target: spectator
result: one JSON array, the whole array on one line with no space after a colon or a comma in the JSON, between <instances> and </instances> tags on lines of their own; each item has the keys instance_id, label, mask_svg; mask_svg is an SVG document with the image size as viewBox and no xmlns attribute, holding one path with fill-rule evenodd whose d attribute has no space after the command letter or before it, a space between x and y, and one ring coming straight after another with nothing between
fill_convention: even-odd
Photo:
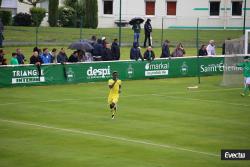
<instances>
[{"instance_id":1,"label":"spectator","mask_svg":"<svg viewBox=\"0 0 250 167\"><path fill-rule=\"evenodd\" d=\"M49 53L48 48L44 48L43 51L42 55L41 53L41 58L44 64L48 64L52 63L53 59L51 55Z\"/></svg>"},{"instance_id":2,"label":"spectator","mask_svg":"<svg viewBox=\"0 0 250 167\"><path fill-rule=\"evenodd\" d=\"M115 38L112 44L111 49L113 60L119 60L120 58L120 48L118 44L118 40L116 39Z\"/></svg>"},{"instance_id":3,"label":"spectator","mask_svg":"<svg viewBox=\"0 0 250 167\"><path fill-rule=\"evenodd\" d=\"M106 37L102 37L102 44L103 48L105 48L107 43Z\"/></svg>"},{"instance_id":4,"label":"spectator","mask_svg":"<svg viewBox=\"0 0 250 167\"><path fill-rule=\"evenodd\" d=\"M43 55L42 54L41 48L40 50L38 47L34 47L33 52L37 51L39 56Z\"/></svg>"},{"instance_id":5,"label":"spectator","mask_svg":"<svg viewBox=\"0 0 250 167\"><path fill-rule=\"evenodd\" d=\"M225 55L226 51L225 50L225 44L226 40L225 40L222 45L222 55ZM231 38L227 38L227 40L231 40Z\"/></svg>"},{"instance_id":6,"label":"spectator","mask_svg":"<svg viewBox=\"0 0 250 167\"><path fill-rule=\"evenodd\" d=\"M137 42L139 46L140 31L141 31L140 21L138 21L134 24L133 24L132 28L134 31L134 42Z\"/></svg>"},{"instance_id":7,"label":"spectator","mask_svg":"<svg viewBox=\"0 0 250 167\"><path fill-rule=\"evenodd\" d=\"M17 57L17 53L12 53L12 57L10 61L10 64L13 65L19 65Z\"/></svg>"},{"instance_id":8,"label":"spectator","mask_svg":"<svg viewBox=\"0 0 250 167\"><path fill-rule=\"evenodd\" d=\"M147 19L147 20L144 25L145 38L144 42L144 46L146 49L146 43L148 40L148 45L151 46L152 45L151 36L152 28L151 23L151 19Z\"/></svg>"},{"instance_id":9,"label":"spectator","mask_svg":"<svg viewBox=\"0 0 250 167\"><path fill-rule=\"evenodd\" d=\"M82 50L77 50L78 54L78 62L85 62L86 61L85 52Z\"/></svg>"},{"instance_id":10,"label":"spectator","mask_svg":"<svg viewBox=\"0 0 250 167\"><path fill-rule=\"evenodd\" d=\"M50 53L51 57L52 57L52 61L53 63L57 63L57 49L55 48L54 47Z\"/></svg>"},{"instance_id":11,"label":"spectator","mask_svg":"<svg viewBox=\"0 0 250 167\"><path fill-rule=\"evenodd\" d=\"M185 54L186 53L184 48L183 47L183 46L180 42L176 47L176 48L172 54L173 57L183 57Z\"/></svg>"},{"instance_id":12,"label":"spectator","mask_svg":"<svg viewBox=\"0 0 250 167\"><path fill-rule=\"evenodd\" d=\"M3 65L4 56L5 54L3 50L4 49L0 49L0 65Z\"/></svg>"},{"instance_id":13,"label":"spectator","mask_svg":"<svg viewBox=\"0 0 250 167\"><path fill-rule=\"evenodd\" d=\"M114 60L112 56L111 47L111 45L110 44L106 44L106 46L103 51L102 58L103 61L109 61Z\"/></svg>"},{"instance_id":14,"label":"spectator","mask_svg":"<svg viewBox=\"0 0 250 167\"><path fill-rule=\"evenodd\" d=\"M37 51L39 54L39 48L38 47L34 47L33 50L33 52Z\"/></svg>"},{"instance_id":15,"label":"spectator","mask_svg":"<svg viewBox=\"0 0 250 167\"><path fill-rule=\"evenodd\" d=\"M57 56L57 63L63 63L63 64L67 62L68 62L68 58L66 53L65 52L64 48L61 48L61 49L58 55Z\"/></svg>"},{"instance_id":16,"label":"spectator","mask_svg":"<svg viewBox=\"0 0 250 167\"><path fill-rule=\"evenodd\" d=\"M153 51L151 46L149 46L145 52L144 55L144 59L146 59L148 61L153 61L155 59L155 55L154 51Z\"/></svg>"},{"instance_id":17,"label":"spectator","mask_svg":"<svg viewBox=\"0 0 250 167\"><path fill-rule=\"evenodd\" d=\"M3 46L4 35L3 34L4 30L4 26L2 22L2 20L0 17L0 48L4 47Z\"/></svg>"},{"instance_id":18,"label":"spectator","mask_svg":"<svg viewBox=\"0 0 250 167\"><path fill-rule=\"evenodd\" d=\"M92 52L85 52L85 60L86 58L85 62L92 62L93 61L93 57L91 53Z\"/></svg>"},{"instance_id":19,"label":"spectator","mask_svg":"<svg viewBox=\"0 0 250 167\"><path fill-rule=\"evenodd\" d=\"M18 63L20 64L24 64L25 60L26 61L25 57L22 53L20 48L17 48L16 50Z\"/></svg>"},{"instance_id":20,"label":"spectator","mask_svg":"<svg viewBox=\"0 0 250 167\"><path fill-rule=\"evenodd\" d=\"M95 35L94 34L91 38L90 42L93 47L97 42L97 39Z\"/></svg>"},{"instance_id":21,"label":"spectator","mask_svg":"<svg viewBox=\"0 0 250 167\"><path fill-rule=\"evenodd\" d=\"M212 55L216 55L215 48L214 40L211 40L210 39L209 44L206 49L209 56Z\"/></svg>"},{"instance_id":22,"label":"spectator","mask_svg":"<svg viewBox=\"0 0 250 167\"><path fill-rule=\"evenodd\" d=\"M30 58L30 64L39 65L41 65L43 63L41 57L39 55L38 51L34 51L32 56Z\"/></svg>"},{"instance_id":23,"label":"spectator","mask_svg":"<svg viewBox=\"0 0 250 167\"><path fill-rule=\"evenodd\" d=\"M162 46L162 49L161 58L165 58L170 57L170 53L169 44L170 42L167 40L166 39Z\"/></svg>"},{"instance_id":24,"label":"spectator","mask_svg":"<svg viewBox=\"0 0 250 167\"><path fill-rule=\"evenodd\" d=\"M74 63L78 62L78 51L74 51L73 53L69 58L68 62Z\"/></svg>"},{"instance_id":25,"label":"spectator","mask_svg":"<svg viewBox=\"0 0 250 167\"><path fill-rule=\"evenodd\" d=\"M2 65L7 65L7 59L4 58L2 62Z\"/></svg>"},{"instance_id":26,"label":"spectator","mask_svg":"<svg viewBox=\"0 0 250 167\"><path fill-rule=\"evenodd\" d=\"M202 45L200 49L199 50L198 56L207 56L208 54L206 49L206 45Z\"/></svg>"},{"instance_id":27,"label":"spectator","mask_svg":"<svg viewBox=\"0 0 250 167\"><path fill-rule=\"evenodd\" d=\"M141 53L139 46L138 48L138 44L139 43L135 42L134 41L133 46L130 51L130 59L132 60L136 60L136 62L139 58L143 61L144 60Z\"/></svg>"},{"instance_id":28,"label":"spectator","mask_svg":"<svg viewBox=\"0 0 250 167\"><path fill-rule=\"evenodd\" d=\"M96 44L94 44L93 55L94 61L98 61L101 60L103 51L104 49L102 44L102 40L100 39L98 39Z\"/></svg>"}]
</instances>

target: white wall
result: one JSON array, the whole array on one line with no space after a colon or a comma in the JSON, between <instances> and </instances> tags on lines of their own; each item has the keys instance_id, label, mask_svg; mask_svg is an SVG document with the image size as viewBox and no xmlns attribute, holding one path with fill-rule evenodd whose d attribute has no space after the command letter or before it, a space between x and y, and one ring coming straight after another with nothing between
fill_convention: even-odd
<instances>
[{"instance_id":1,"label":"white wall","mask_svg":"<svg viewBox=\"0 0 250 167\"><path fill-rule=\"evenodd\" d=\"M229 8L229 10L220 10L220 16L216 18L209 16L209 0L177 0L177 7L176 16L166 16L166 0L155 0L155 16L145 16L145 0L122 0L122 20L126 20L128 21L135 16L139 16L145 18L150 18L152 21L152 26L155 28L161 28L162 22L162 18L164 18L164 28L171 27L187 27L191 28L196 26L196 22L198 17L200 18L200 26L209 28L238 27L242 26L243 22L243 17L231 17L231 0L221 0L220 8ZM103 0L98 0L98 8L99 23L98 27L106 28L109 27L116 27L115 20L119 20L119 0L113 0L113 15L103 15ZM247 10L246 26L250 28L250 10ZM250 1L248 0L247 3L247 8L250 8Z\"/></svg>"},{"instance_id":2,"label":"white wall","mask_svg":"<svg viewBox=\"0 0 250 167\"><path fill-rule=\"evenodd\" d=\"M198 16L200 19L200 26L209 28L217 27L221 28L226 27L241 27L243 24L243 17L231 17L231 0L221 0L221 4L220 8L227 8L230 10L220 10L220 16L216 18L209 16L209 0L177 0L177 7L176 16L166 16L166 0L155 0L155 16L145 16L145 0L122 0L122 20L126 20L128 21L132 18L136 16L142 17L146 19L149 18L152 20L152 24L153 28L161 28L162 24L162 17L164 20L164 28L173 27L177 28L184 27L195 27L197 18ZM120 0L113 0L113 15L103 15L103 0L98 0L98 19L99 23L97 27L104 28L116 27L115 21L119 19L119 4ZM29 13L29 8L32 6L17 2L17 9L12 9L13 12L20 12ZM246 15L247 15L246 22L246 26L250 28L250 10L247 10ZM47 26L47 16L44 20L42 25ZM247 8L250 9L250 0L247 0ZM63 0L59 0L59 6L63 6ZM196 9L201 9L204 8L208 10L193 10ZM12 0L2 0L7 2L14 1Z\"/></svg>"},{"instance_id":3,"label":"white wall","mask_svg":"<svg viewBox=\"0 0 250 167\"><path fill-rule=\"evenodd\" d=\"M25 13L29 13L29 9L32 7L29 5L18 2L17 3L17 13L21 13L19 12Z\"/></svg>"}]
</instances>

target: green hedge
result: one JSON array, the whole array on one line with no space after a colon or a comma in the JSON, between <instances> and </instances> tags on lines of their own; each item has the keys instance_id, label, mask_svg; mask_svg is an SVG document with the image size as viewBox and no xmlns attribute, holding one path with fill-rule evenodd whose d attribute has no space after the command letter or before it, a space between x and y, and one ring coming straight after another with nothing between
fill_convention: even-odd
<instances>
[{"instance_id":1,"label":"green hedge","mask_svg":"<svg viewBox=\"0 0 250 167\"><path fill-rule=\"evenodd\" d=\"M59 10L59 22L60 26L67 27L75 27L76 25L76 12L73 8L66 6L68 7L64 6L62 7L60 7Z\"/></svg>"},{"instance_id":2,"label":"green hedge","mask_svg":"<svg viewBox=\"0 0 250 167\"><path fill-rule=\"evenodd\" d=\"M13 17L13 25L16 26L31 26L32 22L31 15L27 13L18 13L17 15Z\"/></svg>"},{"instance_id":3,"label":"green hedge","mask_svg":"<svg viewBox=\"0 0 250 167\"><path fill-rule=\"evenodd\" d=\"M41 23L46 15L46 10L44 8L34 7L30 9L31 16L32 18L32 22L34 26L40 26Z\"/></svg>"},{"instance_id":4,"label":"green hedge","mask_svg":"<svg viewBox=\"0 0 250 167\"><path fill-rule=\"evenodd\" d=\"M5 25L10 25L12 20L12 12L10 11L0 11L0 18L2 19L2 23Z\"/></svg>"}]
</instances>

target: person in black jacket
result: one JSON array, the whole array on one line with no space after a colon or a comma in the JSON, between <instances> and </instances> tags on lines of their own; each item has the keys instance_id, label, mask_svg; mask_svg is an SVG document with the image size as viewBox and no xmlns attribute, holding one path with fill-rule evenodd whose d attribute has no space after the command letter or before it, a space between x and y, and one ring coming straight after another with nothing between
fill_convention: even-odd
<instances>
[{"instance_id":1,"label":"person in black jacket","mask_svg":"<svg viewBox=\"0 0 250 167\"><path fill-rule=\"evenodd\" d=\"M111 49L111 45L108 43L106 43L105 47L102 54L102 60L105 61L110 61L114 60L112 54Z\"/></svg>"},{"instance_id":2,"label":"person in black jacket","mask_svg":"<svg viewBox=\"0 0 250 167\"><path fill-rule=\"evenodd\" d=\"M37 51L34 51L32 56L30 58L30 64L33 64L39 66L43 63L42 60L39 55Z\"/></svg>"},{"instance_id":3,"label":"person in black jacket","mask_svg":"<svg viewBox=\"0 0 250 167\"><path fill-rule=\"evenodd\" d=\"M34 64L37 68L39 78L40 80L41 72L41 64L43 64L43 60L42 59L39 55L39 52L38 51L34 51L32 56L30 58L30 64Z\"/></svg>"},{"instance_id":4,"label":"person in black jacket","mask_svg":"<svg viewBox=\"0 0 250 167\"><path fill-rule=\"evenodd\" d=\"M74 51L72 55L69 57L68 62L73 63L75 63L79 61L78 59L79 55L78 57L78 51Z\"/></svg>"},{"instance_id":5,"label":"person in black jacket","mask_svg":"<svg viewBox=\"0 0 250 167\"><path fill-rule=\"evenodd\" d=\"M160 59L161 58L165 58L170 57L170 53L169 44L170 42L167 40L166 39L162 46L162 51Z\"/></svg>"},{"instance_id":6,"label":"person in black jacket","mask_svg":"<svg viewBox=\"0 0 250 167\"><path fill-rule=\"evenodd\" d=\"M93 52L92 50L94 61L98 61L102 60L102 55L104 48L102 42L102 41L103 40L99 39L98 38L97 43L95 43L93 47L94 47Z\"/></svg>"},{"instance_id":7,"label":"person in black jacket","mask_svg":"<svg viewBox=\"0 0 250 167\"><path fill-rule=\"evenodd\" d=\"M139 43L135 42L134 41L133 46L130 51L130 59L132 60L136 60L136 62L139 58L143 61L144 60L141 53L139 46L138 48L138 44Z\"/></svg>"},{"instance_id":8,"label":"person in black jacket","mask_svg":"<svg viewBox=\"0 0 250 167\"><path fill-rule=\"evenodd\" d=\"M144 25L145 38L144 43L144 47L146 47L146 43L148 40L148 44L150 47L152 43L151 42L151 33L152 31L151 20L149 19L148 18Z\"/></svg>"},{"instance_id":9,"label":"person in black jacket","mask_svg":"<svg viewBox=\"0 0 250 167\"><path fill-rule=\"evenodd\" d=\"M202 45L200 49L199 50L199 55L197 56L207 56L208 54L206 49L206 45Z\"/></svg>"},{"instance_id":10,"label":"person in black jacket","mask_svg":"<svg viewBox=\"0 0 250 167\"><path fill-rule=\"evenodd\" d=\"M57 63L63 63L63 64L67 62L68 62L68 58L66 53L65 52L64 48L61 48L61 49L58 55L57 56Z\"/></svg>"},{"instance_id":11,"label":"person in black jacket","mask_svg":"<svg viewBox=\"0 0 250 167\"><path fill-rule=\"evenodd\" d=\"M118 44L118 40L116 39L115 38L112 44L111 49L113 60L119 60L120 58L120 48Z\"/></svg>"}]
</instances>

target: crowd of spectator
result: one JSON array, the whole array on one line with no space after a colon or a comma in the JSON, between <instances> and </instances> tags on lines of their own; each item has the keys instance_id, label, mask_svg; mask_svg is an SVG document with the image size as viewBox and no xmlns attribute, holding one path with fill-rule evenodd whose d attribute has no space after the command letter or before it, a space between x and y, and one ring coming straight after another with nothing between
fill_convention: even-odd
<instances>
[{"instance_id":1,"label":"crowd of spectator","mask_svg":"<svg viewBox=\"0 0 250 167\"><path fill-rule=\"evenodd\" d=\"M25 57L21 50L22 49L17 48L16 50L17 51L12 53L12 57L10 60L10 64L12 65L25 64L26 61L28 65L28 63L31 64L40 64L61 63L68 63L66 62L72 63L81 62L102 61L108 61L119 60L120 58L120 48L118 42L117 38L116 40L115 38L112 44L108 43L105 37L102 37L102 39L98 39L97 40L95 36L92 36L91 40L89 40L90 44L92 45L93 49L89 51L83 50L76 50L69 56L68 56L65 51L63 47L59 51L55 48L53 48L50 52L48 48L39 49L41 48L36 47L33 49L33 53L28 62ZM5 54L3 49L0 49L0 65L7 65L7 60L4 56Z\"/></svg>"},{"instance_id":2,"label":"crowd of spectator","mask_svg":"<svg viewBox=\"0 0 250 167\"><path fill-rule=\"evenodd\" d=\"M89 51L81 50L75 50L69 57L65 51L63 47L59 51L54 47L50 52L48 48L41 49L36 47L33 49L33 53L31 57L30 57L28 62L20 48L17 48L16 51L12 53L12 57L10 60L10 64L13 65L25 64L34 64L38 65L43 64L58 63L62 64L67 63L87 62L96 61L115 61L120 59L120 47L116 38L111 44L107 41L105 37L98 39L93 35L90 41L89 39L90 44L92 45L93 49ZM151 46L148 46L146 50L142 55L141 50L138 42L136 40L130 50L130 60L153 61L156 56ZM177 44L176 48L170 53L170 41L166 40L163 42L162 47L160 58L179 57L183 57L186 53L185 49L181 43ZM208 45L202 45L198 53L199 56L216 55L215 48L214 40L210 40ZM0 49L0 65L7 65L7 61L4 55L5 55L4 50Z\"/></svg>"}]
</instances>

